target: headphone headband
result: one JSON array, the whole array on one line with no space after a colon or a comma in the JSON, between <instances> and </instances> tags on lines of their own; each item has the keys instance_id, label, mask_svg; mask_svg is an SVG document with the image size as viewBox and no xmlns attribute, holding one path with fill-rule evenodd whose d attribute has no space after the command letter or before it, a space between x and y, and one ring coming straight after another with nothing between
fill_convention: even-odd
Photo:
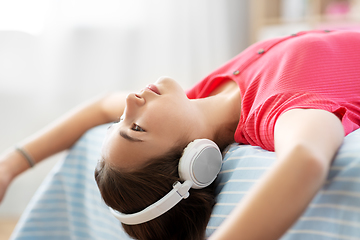
<instances>
[{"instance_id":1,"label":"headphone headband","mask_svg":"<svg viewBox=\"0 0 360 240\"><path fill-rule=\"evenodd\" d=\"M169 210L173 207L179 202L183 199L186 199L189 195L189 190L192 185L192 181L186 181L183 183L177 182L173 184L173 189L167 194L162 198L153 204L149 206L143 210L139 212L131 214L125 214L115 210L109 207L110 210L115 217L123 223L130 225L140 224L151 220L161 215Z\"/></svg>"}]
</instances>

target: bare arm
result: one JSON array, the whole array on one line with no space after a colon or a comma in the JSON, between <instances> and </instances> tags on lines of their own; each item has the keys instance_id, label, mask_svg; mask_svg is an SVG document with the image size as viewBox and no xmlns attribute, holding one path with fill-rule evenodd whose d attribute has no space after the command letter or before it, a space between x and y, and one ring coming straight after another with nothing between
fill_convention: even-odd
<instances>
[{"instance_id":1,"label":"bare arm","mask_svg":"<svg viewBox=\"0 0 360 240\"><path fill-rule=\"evenodd\" d=\"M34 158L35 162L39 162L52 155L68 148L72 145L89 129L98 125L113 121L120 117L124 110L126 94L118 92L98 97L87 102L77 107L37 133L20 143L27 152ZM29 165L23 157L12 148L0 155L0 202L8 185L15 177L29 168Z\"/></svg>"},{"instance_id":2,"label":"bare arm","mask_svg":"<svg viewBox=\"0 0 360 240\"><path fill-rule=\"evenodd\" d=\"M286 231L300 216L325 181L330 164L344 137L343 128L339 119L333 114L322 110L304 109L293 109L280 116L275 126L275 149L277 160L274 166L262 177L258 183L244 198L210 239L215 240L249 239L253 240L258 239L279 239Z\"/></svg>"}]
</instances>

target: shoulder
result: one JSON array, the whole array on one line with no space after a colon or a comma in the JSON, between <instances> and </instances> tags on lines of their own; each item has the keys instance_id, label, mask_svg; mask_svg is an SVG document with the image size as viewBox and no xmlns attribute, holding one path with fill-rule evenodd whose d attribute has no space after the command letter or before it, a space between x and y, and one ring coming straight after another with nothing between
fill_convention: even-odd
<instances>
[{"instance_id":1,"label":"shoulder","mask_svg":"<svg viewBox=\"0 0 360 240\"><path fill-rule=\"evenodd\" d=\"M329 54L335 53L341 51L350 47L352 49L357 46L360 46L360 32L352 31L339 31L318 30L314 31L301 32L294 34L286 41L281 41L282 44L278 44L274 50L286 49L286 51L295 51L304 56L310 53L314 54L318 54L322 52Z\"/></svg>"}]
</instances>

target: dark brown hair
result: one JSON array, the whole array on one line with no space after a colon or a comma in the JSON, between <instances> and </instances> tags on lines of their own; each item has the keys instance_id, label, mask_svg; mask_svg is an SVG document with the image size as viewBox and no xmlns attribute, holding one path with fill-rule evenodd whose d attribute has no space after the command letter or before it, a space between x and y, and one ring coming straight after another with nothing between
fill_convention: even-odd
<instances>
[{"instance_id":1,"label":"dark brown hair","mask_svg":"<svg viewBox=\"0 0 360 240\"><path fill-rule=\"evenodd\" d=\"M126 214L134 213L142 210L160 199L170 191L174 182L180 181L178 173L178 163L183 151L183 147L181 148L173 149L164 156L156 159L148 160L149 163L141 169L131 172L121 171L110 165L104 161L100 161L95 171L95 178L105 203L112 208ZM177 205L162 215L150 221L136 225L130 225L122 224L125 231L133 238L143 240L200 240L205 239L205 230L215 202L214 186L212 185L203 189L190 189L190 196L186 199L181 200Z\"/></svg>"}]
</instances>

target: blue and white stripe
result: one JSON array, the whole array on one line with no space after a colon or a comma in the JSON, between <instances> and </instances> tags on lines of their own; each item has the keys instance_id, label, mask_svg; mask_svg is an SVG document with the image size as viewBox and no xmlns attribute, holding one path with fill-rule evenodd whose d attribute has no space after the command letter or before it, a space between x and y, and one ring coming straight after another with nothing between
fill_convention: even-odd
<instances>
[{"instance_id":1,"label":"blue and white stripe","mask_svg":"<svg viewBox=\"0 0 360 240\"><path fill-rule=\"evenodd\" d=\"M330 169L326 183L313 200L303 215L281 239L284 240L313 239L326 240L343 239L360 240L360 130L357 130L346 137L343 145L338 152ZM207 236L216 230L221 223L234 208L241 199L270 167L275 161L275 153L266 151L260 148L246 145L239 145L234 144L229 149L225 156L222 170L217 180L218 184L217 190L218 194L217 202L207 228Z\"/></svg>"},{"instance_id":2,"label":"blue and white stripe","mask_svg":"<svg viewBox=\"0 0 360 240\"><path fill-rule=\"evenodd\" d=\"M15 240L70 239L102 239L106 240L117 239L129 240L130 239L123 231L120 223L111 214L102 200L94 179L94 169L99 158L101 146L107 126L103 125L88 131L72 148L65 159L59 162L49 174L36 193L21 218L11 238ZM357 130L346 137L343 145L339 151L329 173L327 181L300 219L294 225L282 238L282 240L299 240L305 239L328 240L340 239L349 240L360 240L360 130ZM275 154L256 147L245 145L232 145L225 154L223 166L217 181L218 185L217 190L218 194L217 201L207 228L207 236L214 232L242 198L260 178L272 165L275 161Z\"/></svg>"}]
</instances>

